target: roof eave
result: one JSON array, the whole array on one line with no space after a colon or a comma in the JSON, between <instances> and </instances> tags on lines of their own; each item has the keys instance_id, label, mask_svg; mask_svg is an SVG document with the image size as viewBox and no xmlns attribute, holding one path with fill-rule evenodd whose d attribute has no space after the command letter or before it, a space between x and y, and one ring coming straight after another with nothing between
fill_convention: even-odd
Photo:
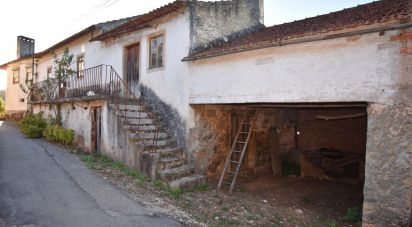
<instances>
[{"instance_id":1,"label":"roof eave","mask_svg":"<svg viewBox=\"0 0 412 227\"><path fill-rule=\"evenodd\" d=\"M92 31L95 29L95 25L92 25L73 35L57 43L43 51L39 52L29 56L27 56L10 61L1 65L0 64L0 69L7 69L7 65L24 60L31 58L36 58L41 57L45 55L62 46Z\"/></svg>"},{"instance_id":2,"label":"roof eave","mask_svg":"<svg viewBox=\"0 0 412 227\"><path fill-rule=\"evenodd\" d=\"M380 32L384 32L394 30L410 28L412 27L412 22L408 22L406 23L402 23L391 25L384 26L373 28L358 30L357 31L345 32L334 34L328 34L319 36L311 37L306 37L288 40L285 40L268 43L252 47L247 47L242 49L226 51L215 53L210 54L202 56L190 56L184 57L181 61L185 62L188 61L193 61L210 58L232 54L261 49L272 47L290 45L311 42L327 40L346 37L354 36L372 33Z\"/></svg>"}]
</instances>

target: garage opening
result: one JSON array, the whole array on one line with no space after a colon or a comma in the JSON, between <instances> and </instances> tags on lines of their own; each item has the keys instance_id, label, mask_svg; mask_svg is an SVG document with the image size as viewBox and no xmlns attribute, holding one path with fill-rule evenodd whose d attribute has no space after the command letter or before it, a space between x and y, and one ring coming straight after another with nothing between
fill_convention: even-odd
<instances>
[{"instance_id":1,"label":"garage opening","mask_svg":"<svg viewBox=\"0 0 412 227\"><path fill-rule=\"evenodd\" d=\"M236 138L245 116L250 116L252 111L259 105L259 110L240 169L234 190L233 197L239 193L248 193L253 198L274 203L277 208L282 207L287 210L297 210L313 216L325 216L344 217L351 213L359 218L363 202L363 193L367 129L367 115L365 103L312 103L310 104L267 104L233 105L210 105L194 106L197 127L195 134L202 142L198 147L195 156L196 165L203 170L211 181L218 183L224 168L230 149Z\"/></svg>"}]
</instances>

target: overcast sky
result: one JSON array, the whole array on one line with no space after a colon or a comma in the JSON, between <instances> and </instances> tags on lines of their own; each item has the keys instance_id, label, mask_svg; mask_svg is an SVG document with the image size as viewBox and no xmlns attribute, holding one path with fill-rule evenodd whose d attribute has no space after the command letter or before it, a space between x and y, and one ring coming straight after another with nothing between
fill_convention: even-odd
<instances>
[{"instance_id":1,"label":"overcast sky","mask_svg":"<svg viewBox=\"0 0 412 227\"><path fill-rule=\"evenodd\" d=\"M173 1L174 0L72 0L2 0L2 5L0 15L0 26L1 30L0 41L0 64L16 58L16 36L23 35L35 39L36 43L36 53L43 50L71 35L93 24L125 17L137 15L144 13ZM269 26L301 19L331 12L369 2L372 0L264 0L265 12L265 25ZM0 70L0 90L4 90L6 85L5 78L5 72Z\"/></svg>"}]
</instances>

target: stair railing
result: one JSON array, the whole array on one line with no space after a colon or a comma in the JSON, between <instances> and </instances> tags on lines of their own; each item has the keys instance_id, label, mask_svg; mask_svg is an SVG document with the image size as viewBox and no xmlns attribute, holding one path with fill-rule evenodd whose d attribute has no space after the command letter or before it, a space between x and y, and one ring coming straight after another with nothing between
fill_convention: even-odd
<instances>
[{"instance_id":1,"label":"stair railing","mask_svg":"<svg viewBox=\"0 0 412 227\"><path fill-rule=\"evenodd\" d=\"M135 96L135 95L130 89L127 84L115 70L111 65L102 65L104 64L89 68L73 73L67 77L65 81L57 87L53 94L55 100L59 99L61 100L71 98L83 98L100 96L97 98L109 99L115 107L117 112L121 115L123 124L131 125L131 123L127 117L127 109L121 109L119 105L139 105L138 124L139 130L143 124L140 124L142 120L141 113L147 113L148 118L152 121L155 127L153 140L152 144L147 151L155 153L157 148L157 144L159 127L159 123L152 111L148 110L146 104L142 99ZM33 105L29 106L27 111L32 111ZM28 98L30 98L34 95L30 92ZM47 101L42 99L36 101Z\"/></svg>"},{"instance_id":2,"label":"stair railing","mask_svg":"<svg viewBox=\"0 0 412 227\"><path fill-rule=\"evenodd\" d=\"M122 110L120 107L122 104L126 106L129 105L138 104L140 108L138 114L139 112L138 118L139 122L142 120L141 113L146 113L147 115L152 121L155 127L153 141L152 146L149 147L149 152L156 153L158 136L159 127L159 123L156 118L152 111L148 109L146 104L141 98L137 98L133 92L130 89L127 84L119 75L113 68L112 66L105 66L110 68L110 72L109 74L111 83L110 84L110 97L113 103L116 107L117 111L119 111L123 116L125 123L130 125L126 114L127 110L126 108ZM142 127L142 124L138 124L138 128Z\"/></svg>"}]
</instances>

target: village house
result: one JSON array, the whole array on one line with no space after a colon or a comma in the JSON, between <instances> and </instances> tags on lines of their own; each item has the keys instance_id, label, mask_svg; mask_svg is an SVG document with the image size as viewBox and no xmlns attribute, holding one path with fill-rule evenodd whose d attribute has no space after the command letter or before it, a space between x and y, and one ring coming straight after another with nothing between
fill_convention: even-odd
<instances>
[{"instance_id":1,"label":"village house","mask_svg":"<svg viewBox=\"0 0 412 227\"><path fill-rule=\"evenodd\" d=\"M8 118L18 118L29 112L37 113L43 111L46 116L54 116L56 107L60 106L63 126L76 132L76 144L86 151L106 154L155 179L167 180L175 188L192 188L203 181L219 182L217 187L231 191L235 186L237 177L247 179L268 175L279 176L290 166L299 166L297 175L361 185L357 193L363 198L363 226L410 226L412 213L412 85L412 3L408 0L383 0L307 19L269 27L263 25L263 0L239 0L212 2L179 0L142 15L93 25L39 53L34 52L34 39L18 36L17 59L0 66L8 75L6 113ZM52 100L33 94L29 87L41 88L43 81L55 77L51 52L61 55L65 47L75 56L74 74L54 91Z\"/></svg>"}]
</instances>

